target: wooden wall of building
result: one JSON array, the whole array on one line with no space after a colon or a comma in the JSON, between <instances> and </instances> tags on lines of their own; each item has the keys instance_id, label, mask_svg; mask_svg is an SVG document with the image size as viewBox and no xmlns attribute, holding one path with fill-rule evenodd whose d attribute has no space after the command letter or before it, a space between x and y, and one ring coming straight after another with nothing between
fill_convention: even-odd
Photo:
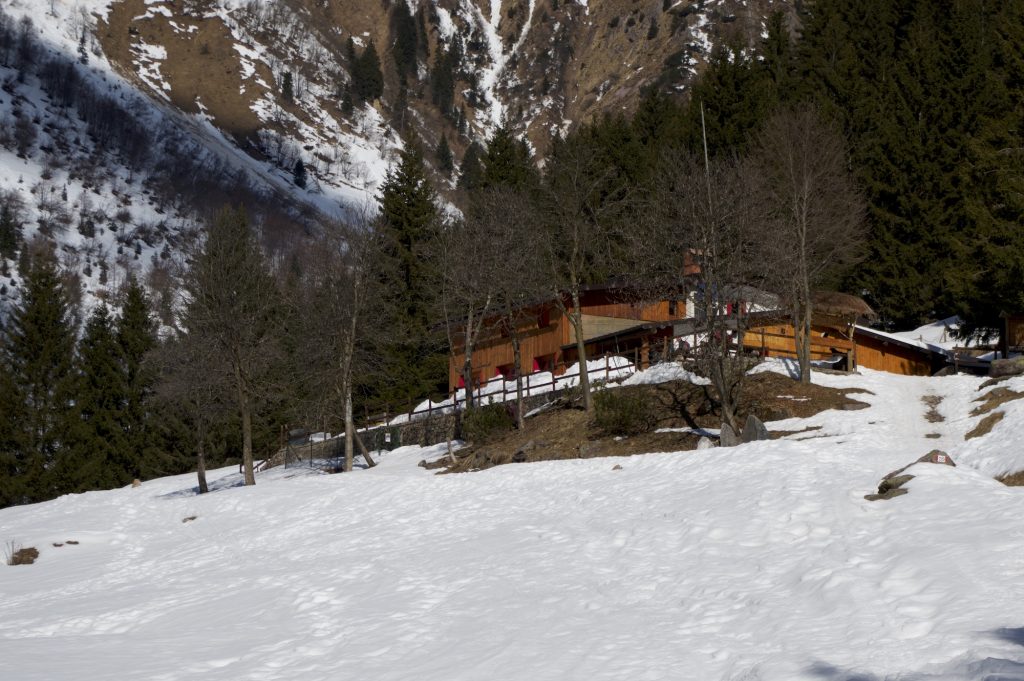
<instances>
[{"instance_id":1,"label":"wooden wall of building","mask_svg":"<svg viewBox=\"0 0 1024 681\"><path fill-rule=\"evenodd\" d=\"M561 362L560 348L568 342L571 335L571 327L566 319L559 317L557 313L552 315L551 324L541 327L534 323L520 330L520 340L522 368L525 374L533 370L535 358L546 358L556 363ZM478 343L473 354L473 362L474 372L478 381L487 381L494 377L501 367L514 364L514 354L510 338L497 332L492 332ZM460 353L449 359L449 388L453 389L459 385L464 357Z\"/></svg>"},{"instance_id":2,"label":"wooden wall of building","mask_svg":"<svg viewBox=\"0 0 1024 681\"><path fill-rule=\"evenodd\" d=\"M931 358L919 351L882 340L862 335L856 337L857 343L856 356L857 366L904 375L923 376L930 376L933 372L933 368Z\"/></svg>"},{"instance_id":3,"label":"wooden wall of building","mask_svg":"<svg viewBox=\"0 0 1024 681\"><path fill-rule=\"evenodd\" d=\"M776 323L753 328L744 333L743 345L750 350L761 351L764 356L773 357L796 358L795 329L789 324ZM829 359L836 355L851 352L854 348L853 342L837 336L836 330L830 327L813 326L812 330L811 347L811 360Z\"/></svg>"}]
</instances>

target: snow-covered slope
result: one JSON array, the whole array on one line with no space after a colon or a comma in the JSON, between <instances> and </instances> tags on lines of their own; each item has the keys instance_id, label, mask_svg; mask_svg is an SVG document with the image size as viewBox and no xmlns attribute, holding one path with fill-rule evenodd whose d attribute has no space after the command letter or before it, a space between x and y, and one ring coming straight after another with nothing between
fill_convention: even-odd
<instances>
[{"instance_id":1,"label":"snow-covered slope","mask_svg":"<svg viewBox=\"0 0 1024 681\"><path fill-rule=\"evenodd\" d=\"M0 568L0 677L31 681L74 679L303 679L458 680L673 679L790 681L832 679L1024 679L1024 531L1020 526L1024 489L1001 486L975 452L1019 458L1023 434L1007 429L965 442L964 436L982 417L968 416L982 381L974 377L910 378L867 372L854 377L814 375L831 386L867 388L870 408L772 424L790 432L821 426L780 440L693 452L503 466L473 474L434 476L414 464L443 452L408 448L383 455L379 468L331 477L281 468L262 474L255 488L232 487L238 476L221 469L219 491L195 497L190 476L150 481L140 487L68 496L45 504L0 510L0 538L41 549L36 565ZM908 494L888 501L864 501L882 476L937 447L949 452L960 466L914 465ZM927 395L939 398L940 422L925 420ZM1020 421L1020 402L1009 402L1007 424Z\"/></svg>"}]
</instances>

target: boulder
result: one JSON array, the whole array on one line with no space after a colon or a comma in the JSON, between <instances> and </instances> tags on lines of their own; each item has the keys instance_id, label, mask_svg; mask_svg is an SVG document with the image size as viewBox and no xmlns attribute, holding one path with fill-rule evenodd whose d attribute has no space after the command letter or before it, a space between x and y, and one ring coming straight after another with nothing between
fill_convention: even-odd
<instances>
[{"instance_id":1,"label":"boulder","mask_svg":"<svg viewBox=\"0 0 1024 681\"><path fill-rule=\"evenodd\" d=\"M888 474L881 480L876 494L865 495L865 499L870 501L890 499L907 493L903 486L915 477L904 473L909 467L918 463L930 463L942 465L956 466L950 456L941 450L936 449L921 457L913 463Z\"/></svg>"},{"instance_id":2,"label":"boulder","mask_svg":"<svg viewBox=\"0 0 1024 681\"><path fill-rule=\"evenodd\" d=\"M720 435L720 446L725 447L730 447L742 444L742 441L740 437L729 424L723 422L721 426Z\"/></svg>"},{"instance_id":3,"label":"boulder","mask_svg":"<svg viewBox=\"0 0 1024 681\"><path fill-rule=\"evenodd\" d=\"M753 414L749 414L743 429L742 438L742 442L750 442L770 439L766 426Z\"/></svg>"},{"instance_id":4,"label":"boulder","mask_svg":"<svg viewBox=\"0 0 1024 681\"><path fill-rule=\"evenodd\" d=\"M713 441L709 438L703 435L698 441L696 448L698 450L705 450L710 449L715 447Z\"/></svg>"},{"instance_id":5,"label":"boulder","mask_svg":"<svg viewBox=\"0 0 1024 681\"><path fill-rule=\"evenodd\" d=\"M946 452L936 449L918 459L916 463L931 463L951 466L955 467L956 465L950 456Z\"/></svg>"},{"instance_id":6,"label":"boulder","mask_svg":"<svg viewBox=\"0 0 1024 681\"><path fill-rule=\"evenodd\" d=\"M991 361L989 369L989 376L995 378L1020 375L1024 373L1024 357L1019 357L1010 359L998 359Z\"/></svg>"}]
</instances>

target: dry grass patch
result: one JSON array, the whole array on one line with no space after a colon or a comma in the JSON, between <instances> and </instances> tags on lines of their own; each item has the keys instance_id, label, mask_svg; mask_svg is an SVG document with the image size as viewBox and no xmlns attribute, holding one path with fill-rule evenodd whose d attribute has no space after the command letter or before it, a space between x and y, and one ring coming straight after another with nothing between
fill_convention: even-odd
<instances>
[{"instance_id":1,"label":"dry grass patch","mask_svg":"<svg viewBox=\"0 0 1024 681\"><path fill-rule=\"evenodd\" d=\"M922 402L929 408L925 415L926 420L930 423L935 423L944 422L945 418L938 412L937 407L942 401L942 397L935 395L927 395L922 397Z\"/></svg>"},{"instance_id":2,"label":"dry grass patch","mask_svg":"<svg viewBox=\"0 0 1024 681\"><path fill-rule=\"evenodd\" d=\"M10 566L33 564L39 555L39 551L33 547L23 547L13 542L9 542L5 550L6 564Z\"/></svg>"},{"instance_id":3,"label":"dry grass patch","mask_svg":"<svg viewBox=\"0 0 1024 681\"><path fill-rule=\"evenodd\" d=\"M177 15L172 19L159 13L142 19L148 9L144 0L124 0L111 6L106 23L100 22L97 33L104 51L121 72L141 83L134 66L135 55L133 49L140 42L165 47L168 57L159 63L160 73L172 88L166 94L175 106L188 113L198 113L197 99L201 102L218 125L240 139L250 136L261 124L251 107L264 90L256 81L257 77L272 86L275 78L266 65L258 61L253 63L257 76L243 81L240 56L234 48L235 42L228 28L220 18Z\"/></svg>"},{"instance_id":4,"label":"dry grass patch","mask_svg":"<svg viewBox=\"0 0 1024 681\"><path fill-rule=\"evenodd\" d=\"M974 401L982 403L971 412L972 417L986 414L1003 405L1022 398L1024 394L1016 392L1004 387L1000 387L992 390L984 396Z\"/></svg>"},{"instance_id":5,"label":"dry grass patch","mask_svg":"<svg viewBox=\"0 0 1024 681\"><path fill-rule=\"evenodd\" d=\"M1020 471L1015 473L995 478L1000 482L1007 486L1024 486L1024 471Z\"/></svg>"},{"instance_id":6,"label":"dry grass patch","mask_svg":"<svg viewBox=\"0 0 1024 681\"><path fill-rule=\"evenodd\" d=\"M994 426L1002 420L1004 416L1004 412L995 412L989 414L984 418L970 431L965 435L965 439L969 440L989 434Z\"/></svg>"}]
</instances>

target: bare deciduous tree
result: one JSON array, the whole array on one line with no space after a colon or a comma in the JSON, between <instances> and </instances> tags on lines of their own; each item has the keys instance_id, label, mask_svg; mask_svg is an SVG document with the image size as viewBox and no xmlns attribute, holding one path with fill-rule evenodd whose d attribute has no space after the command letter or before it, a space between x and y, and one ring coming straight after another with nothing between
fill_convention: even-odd
<instances>
[{"instance_id":1,"label":"bare deciduous tree","mask_svg":"<svg viewBox=\"0 0 1024 681\"><path fill-rule=\"evenodd\" d=\"M695 296L696 318L703 337L693 352L699 368L711 381L719 402L723 422L738 433L740 428L737 411L739 396L751 361L742 352L742 335L747 323L748 303L757 297L765 279L762 207L751 187L757 183L748 166L733 160L708 160L693 156L667 155L662 161L654 204L657 209L650 238L659 244L660 262L654 269L665 279L677 279L681 276L685 253L691 252L700 266L700 284Z\"/></svg>"},{"instance_id":2,"label":"bare deciduous tree","mask_svg":"<svg viewBox=\"0 0 1024 681\"><path fill-rule=\"evenodd\" d=\"M516 416L518 429L524 428L523 389L523 370L521 348L524 333L536 323L537 304L549 302L545 299L549 291L540 250L536 243L540 218L529 196L506 187L481 191L481 213L486 227L487 241L498 256L493 265L493 308L502 332L508 335L511 342L516 383Z\"/></svg>"},{"instance_id":3,"label":"bare deciduous tree","mask_svg":"<svg viewBox=\"0 0 1024 681\"><path fill-rule=\"evenodd\" d=\"M344 471L352 471L356 435L353 414L353 396L355 383L380 369L379 351L380 339L388 333L388 313L380 287L383 279L379 274L383 256L381 237L374 229L372 221L361 214L350 225L328 224L306 253L303 280L298 288L298 311L301 342L298 356L306 369L303 378L320 408L329 411L332 405L340 406L346 435Z\"/></svg>"},{"instance_id":4,"label":"bare deciduous tree","mask_svg":"<svg viewBox=\"0 0 1024 681\"><path fill-rule=\"evenodd\" d=\"M280 328L283 321L282 306L276 282L242 210L225 209L212 221L204 248L193 258L186 287L189 299L183 322L187 333L216 353L212 365L227 373L231 380L242 427L245 485L254 485L253 452L253 418L256 400L260 393L268 370L280 356Z\"/></svg>"},{"instance_id":5,"label":"bare deciduous tree","mask_svg":"<svg viewBox=\"0 0 1024 681\"><path fill-rule=\"evenodd\" d=\"M580 368L580 382L585 408L588 412L594 410L586 364L587 357L580 299L585 286L607 280L622 264L621 218L626 209L628 194L626 185L607 164L602 162L596 149L576 139L556 144L550 157L540 197L543 230L536 242L543 254L543 269L549 285L549 293L573 328Z\"/></svg>"},{"instance_id":6,"label":"bare deciduous tree","mask_svg":"<svg viewBox=\"0 0 1024 681\"><path fill-rule=\"evenodd\" d=\"M488 214L473 209L465 219L448 222L437 230L429 248L431 257L436 263L434 270L436 280L433 284L438 310L445 323L450 356L454 359L461 349L463 356L462 376L466 387L466 408L473 408L473 352L492 315L495 301L496 269L501 254L490 241Z\"/></svg>"},{"instance_id":7,"label":"bare deciduous tree","mask_svg":"<svg viewBox=\"0 0 1024 681\"><path fill-rule=\"evenodd\" d=\"M224 416L231 401L231 386L225 373L217 369L215 353L195 336L180 333L177 337L167 340L149 353L145 360L157 377L155 398L163 410L191 432L191 440L195 447L196 466L199 494L209 492L206 477L206 454L211 426ZM162 426L169 427L165 421Z\"/></svg>"},{"instance_id":8,"label":"bare deciduous tree","mask_svg":"<svg viewBox=\"0 0 1024 681\"><path fill-rule=\"evenodd\" d=\"M814 290L838 268L852 264L859 258L865 239L865 204L848 169L845 140L836 126L824 120L815 107L805 106L781 110L770 118L760 133L753 154L769 215L766 243L774 247L767 261L772 262L773 285L791 307L801 382L810 383L810 344Z\"/></svg>"}]
</instances>

